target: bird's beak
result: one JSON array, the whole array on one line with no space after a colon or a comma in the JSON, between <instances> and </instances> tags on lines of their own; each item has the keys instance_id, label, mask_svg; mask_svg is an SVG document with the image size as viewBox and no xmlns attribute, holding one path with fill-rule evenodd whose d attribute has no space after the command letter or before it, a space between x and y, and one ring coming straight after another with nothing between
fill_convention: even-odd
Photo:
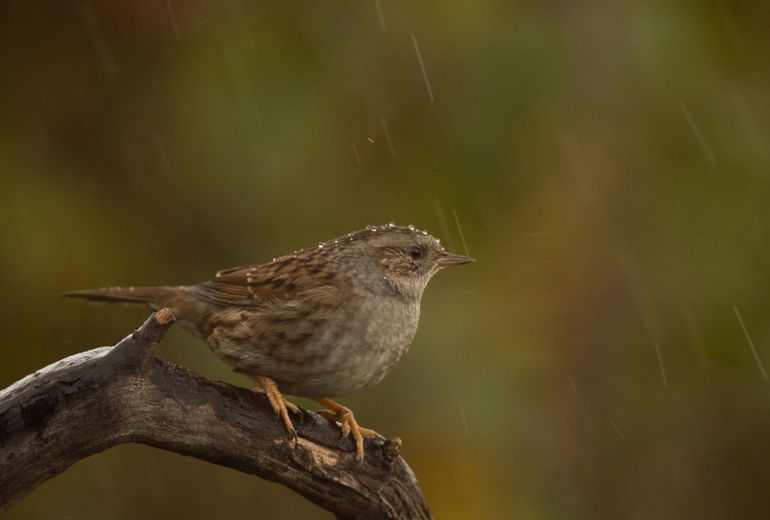
<instances>
[{"instance_id":1,"label":"bird's beak","mask_svg":"<svg viewBox=\"0 0 770 520\"><path fill-rule=\"evenodd\" d=\"M477 261L473 258L452 253L448 252L443 252L434 262L441 267L471 263Z\"/></svg>"}]
</instances>

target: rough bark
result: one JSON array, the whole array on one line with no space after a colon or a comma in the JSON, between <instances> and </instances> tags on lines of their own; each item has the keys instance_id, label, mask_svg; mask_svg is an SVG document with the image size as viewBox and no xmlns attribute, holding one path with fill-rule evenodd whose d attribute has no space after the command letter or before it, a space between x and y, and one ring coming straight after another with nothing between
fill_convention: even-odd
<instances>
[{"instance_id":1,"label":"rough bark","mask_svg":"<svg viewBox=\"0 0 770 520\"><path fill-rule=\"evenodd\" d=\"M101 347L63 359L28 376L0 392L0 513L30 492L42 482L62 472L81 459L121 443L136 442L205 460L284 484L340 518L431 518L415 476L398 452L399 440L367 439L365 459L361 466L355 461L353 440L341 438L339 427L317 414L304 410L303 420L295 420L298 438L291 438L276 419L266 399L250 390L207 379L156 357L153 349L174 321L171 312L165 309L151 316L142 327L113 347Z\"/></svg>"}]
</instances>

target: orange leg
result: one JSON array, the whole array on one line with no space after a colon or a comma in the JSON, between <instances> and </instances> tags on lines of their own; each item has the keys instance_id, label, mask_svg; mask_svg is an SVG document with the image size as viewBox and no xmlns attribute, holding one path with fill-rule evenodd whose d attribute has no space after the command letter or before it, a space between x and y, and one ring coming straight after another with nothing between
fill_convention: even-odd
<instances>
[{"instance_id":1,"label":"orange leg","mask_svg":"<svg viewBox=\"0 0 770 520\"><path fill-rule=\"evenodd\" d=\"M268 400L275 413L281 416L287 431L296 437L296 433L288 413L290 411L296 414L301 414L301 410L295 405L285 399L279 390L275 381L265 376L256 376L256 378L261 385Z\"/></svg>"},{"instance_id":2,"label":"orange leg","mask_svg":"<svg viewBox=\"0 0 770 520\"><path fill-rule=\"evenodd\" d=\"M320 410L318 413L330 420L340 423L343 438L352 433L356 448L356 460L362 463L364 456L363 437L371 438L378 435L376 431L366 428L360 427L355 419L352 411L348 408L327 398L312 398L317 402L329 410Z\"/></svg>"}]
</instances>

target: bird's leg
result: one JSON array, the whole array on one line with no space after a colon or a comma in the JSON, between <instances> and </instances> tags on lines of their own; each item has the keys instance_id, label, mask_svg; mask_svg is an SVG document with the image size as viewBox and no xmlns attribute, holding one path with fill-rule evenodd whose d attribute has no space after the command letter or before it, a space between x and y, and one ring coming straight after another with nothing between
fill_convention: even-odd
<instances>
[{"instance_id":1,"label":"bird's leg","mask_svg":"<svg viewBox=\"0 0 770 520\"><path fill-rule=\"evenodd\" d=\"M360 427L355 419L352 411L348 408L327 398L312 398L317 402L328 409L317 412L331 421L339 422L343 438L352 433L356 448L356 460L362 463L364 456L363 437L371 438L378 435L376 431L366 428Z\"/></svg>"},{"instance_id":2,"label":"bird's leg","mask_svg":"<svg viewBox=\"0 0 770 520\"><path fill-rule=\"evenodd\" d=\"M285 399L279 390L276 382L268 377L262 376L256 376L256 378L261 385L268 400L275 413L281 417L288 432L296 438L296 433L291 420L288 414L288 411L301 415L301 411L296 405Z\"/></svg>"}]
</instances>

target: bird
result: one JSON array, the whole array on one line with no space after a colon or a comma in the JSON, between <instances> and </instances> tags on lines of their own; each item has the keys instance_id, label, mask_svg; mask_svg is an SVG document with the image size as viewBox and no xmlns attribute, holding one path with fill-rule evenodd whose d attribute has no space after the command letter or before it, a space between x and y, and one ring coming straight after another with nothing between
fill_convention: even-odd
<instances>
[{"instance_id":1,"label":"bird","mask_svg":"<svg viewBox=\"0 0 770 520\"><path fill-rule=\"evenodd\" d=\"M273 410L296 440L296 434L290 414L302 414L297 406L285 398L284 394L313 399L325 408L318 413L339 424L343 438L352 434L359 463L364 459L364 437L375 437L377 432L360 426L351 410L330 398L356 393L380 382L406 354L417 331L422 294L432 276L445 267L476 262L472 257L447 252L438 239L416 227L389 224L365 228L274 259L270 262L219 270L211 280L192 285L147 287L112 287L82 290L66 293L66 297L98 302L141 304L155 310L170 308L182 328L205 341L215 355L238 372L248 375L259 384L254 390L265 394Z\"/></svg>"}]
</instances>

